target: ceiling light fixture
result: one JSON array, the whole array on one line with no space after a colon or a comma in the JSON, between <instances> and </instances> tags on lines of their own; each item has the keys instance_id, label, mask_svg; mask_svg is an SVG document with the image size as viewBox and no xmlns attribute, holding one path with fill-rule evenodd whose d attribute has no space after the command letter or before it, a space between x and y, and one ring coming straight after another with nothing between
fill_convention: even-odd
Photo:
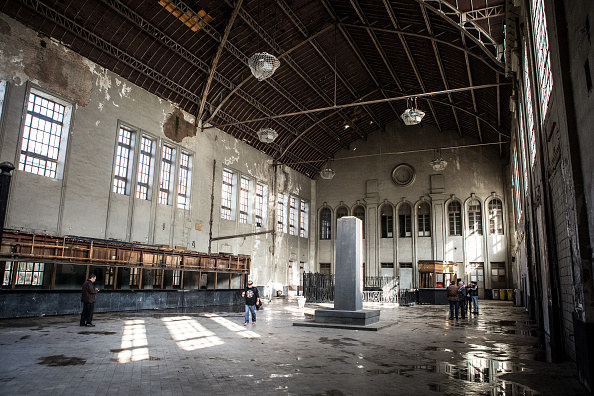
<instances>
[{"instance_id":1,"label":"ceiling light fixture","mask_svg":"<svg viewBox=\"0 0 594 396\"><path fill-rule=\"evenodd\" d=\"M336 173L332 166L332 160L329 160L328 162L320 172L320 175L322 179L329 180L333 179Z\"/></svg>"},{"instance_id":2,"label":"ceiling light fixture","mask_svg":"<svg viewBox=\"0 0 594 396\"><path fill-rule=\"evenodd\" d=\"M401 117L405 125L416 125L420 123L425 115L425 113L417 108L416 98L408 99L407 102L408 108L402 113Z\"/></svg>"},{"instance_id":3,"label":"ceiling light fixture","mask_svg":"<svg viewBox=\"0 0 594 396\"><path fill-rule=\"evenodd\" d=\"M260 53L256 53L249 59L248 64L253 75L260 81L264 80L272 76L277 69L280 65L280 61L274 56L265 52Z\"/></svg>"},{"instance_id":4,"label":"ceiling light fixture","mask_svg":"<svg viewBox=\"0 0 594 396\"><path fill-rule=\"evenodd\" d=\"M273 129L271 128L263 128L257 131L257 133L258 137L261 142L266 143L268 144L273 142L279 134Z\"/></svg>"},{"instance_id":5,"label":"ceiling light fixture","mask_svg":"<svg viewBox=\"0 0 594 396\"><path fill-rule=\"evenodd\" d=\"M434 153L434 157L432 161L430 161L430 165L431 165L434 171L444 171L447 166L447 162L442 158L440 149L436 149Z\"/></svg>"}]
</instances>

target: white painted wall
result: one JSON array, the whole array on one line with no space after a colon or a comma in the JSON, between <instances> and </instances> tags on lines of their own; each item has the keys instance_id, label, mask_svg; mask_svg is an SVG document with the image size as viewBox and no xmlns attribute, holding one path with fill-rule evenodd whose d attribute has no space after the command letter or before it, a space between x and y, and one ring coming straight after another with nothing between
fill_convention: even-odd
<instances>
[{"instance_id":1,"label":"white painted wall","mask_svg":"<svg viewBox=\"0 0 594 396\"><path fill-rule=\"evenodd\" d=\"M278 167L275 178L271 158L259 151L215 128L207 128L179 142L172 141L162 132L166 116L176 110L176 105L157 97L52 41L41 50L37 34L4 15L0 15L5 28L0 36L0 80L6 81L2 105L0 161L11 161L18 167L24 103L31 87L36 87L73 103L73 112L63 178L53 179L15 170L12 181L5 227L36 232L99 238L112 238L124 241L185 247L190 250L208 252L213 166L214 178L213 237L250 233L270 229L275 225L273 190L311 201L315 182L287 167ZM138 129L156 139L160 151L162 144L171 144L192 154L191 209L187 210L157 203L159 174L155 174L152 201L139 200L132 195L112 193L112 179L119 122ZM257 285L265 285L270 279L278 285L287 285L289 260L303 262L305 271L313 270L312 251L309 239L282 233L274 239L271 233L212 242L212 251L252 256L251 277ZM224 167L267 185L269 189L267 224L260 228L253 224L240 224L238 215L235 221L220 220L220 209L222 173ZM42 73L28 74L30 70L44 69L36 55L41 51L47 51L44 55L61 59L52 71L69 77L63 80L49 77ZM184 121L194 123L194 117L184 113ZM316 228L309 225L310 236ZM154 161L159 165L160 152Z\"/></svg>"}]
</instances>

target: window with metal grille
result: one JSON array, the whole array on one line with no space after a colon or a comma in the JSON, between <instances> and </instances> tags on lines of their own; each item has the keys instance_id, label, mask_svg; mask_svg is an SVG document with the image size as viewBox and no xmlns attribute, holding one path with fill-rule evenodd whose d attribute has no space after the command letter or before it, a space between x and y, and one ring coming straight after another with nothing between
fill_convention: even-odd
<instances>
[{"instance_id":1,"label":"window with metal grille","mask_svg":"<svg viewBox=\"0 0 594 396\"><path fill-rule=\"evenodd\" d=\"M24 285L37 286L43 284L44 268L44 263L24 262L18 263L16 279L16 285Z\"/></svg>"},{"instance_id":2,"label":"window with metal grille","mask_svg":"<svg viewBox=\"0 0 594 396\"><path fill-rule=\"evenodd\" d=\"M4 276L3 283L4 286L8 286L11 284L12 272L13 266L12 262L5 262Z\"/></svg>"},{"instance_id":3,"label":"window with metal grille","mask_svg":"<svg viewBox=\"0 0 594 396\"><path fill-rule=\"evenodd\" d=\"M401 238L408 237L412 237L411 218L411 206L405 203L401 204L398 210L399 218L399 235Z\"/></svg>"},{"instance_id":4,"label":"window with metal grille","mask_svg":"<svg viewBox=\"0 0 594 396\"><path fill-rule=\"evenodd\" d=\"M363 206L359 205L360 206L356 206L353 210L353 216L357 217L358 218L362 221L362 238L365 239L365 209Z\"/></svg>"},{"instance_id":5,"label":"window with metal grille","mask_svg":"<svg viewBox=\"0 0 594 396\"><path fill-rule=\"evenodd\" d=\"M514 144L513 151L513 160L512 164L513 168L513 187L515 210L516 222L519 222L522 216L521 192L519 171L518 155L517 148Z\"/></svg>"},{"instance_id":6,"label":"window with metal grille","mask_svg":"<svg viewBox=\"0 0 594 396\"><path fill-rule=\"evenodd\" d=\"M298 231L297 229L298 225L298 211L297 204L298 200L294 197L290 197L289 202L289 234L292 235L297 235Z\"/></svg>"},{"instance_id":7,"label":"window with metal grille","mask_svg":"<svg viewBox=\"0 0 594 396\"><path fill-rule=\"evenodd\" d=\"M280 233L286 232L285 226L286 210L286 195L282 193L278 194L277 218L277 232Z\"/></svg>"},{"instance_id":8,"label":"window with metal grille","mask_svg":"<svg viewBox=\"0 0 594 396\"><path fill-rule=\"evenodd\" d=\"M162 153L159 192L159 203L165 205L172 205L172 195L175 164L176 151L174 148L167 145L163 145Z\"/></svg>"},{"instance_id":9,"label":"window with metal grille","mask_svg":"<svg viewBox=\"0 0 594 396\"><path fill-rule=\"evenodd\" d=\"M257 183L256 188L255 212L256 226L261 228L263 225L265 214L265 201L266 203L265 196L266 188L262 183Z\"/></svg>"},{"instance_id":10,"label":"window with metal grille","mask_svg":"<svg viewBox=\"0 0 594 396\"><path fill-rule=\"evenodd\" d=\"M346 207L342 206L340 206L336 211L336 216L337 220L343 217L348 215L348 210Z\"/></svg>"},{"instance_id":11,"label":"window with metal grille","mask_svg":"<svg viewBox=\"0 0 594 396\"><path fill-rule=\"evenodd\" d=\"M332 236L331 230L332 218L332 214L330 208L322 208L320 212L320 240L330 240Z\"/></svg>"},{"instance_id":12,"label":"window with metal grille","mask_svg":"<svg viewBox=\"0 0 594 396\"><path fill-rule=\"evenodd\" d=\"M163 274L164 270L153 270L153 287L156 288L162 288Z\"/></svg>"},{"instance_id":13,"label":"window with metal grille","mask_svg":"<svg viewBox=\"0 0 594 396\"><path fill-rule=\"evenodd\" d=\"M141 139L140 154L138 163L138 167L136 191L136 198L146 200L151 200L151 189L150 189L152 178L151 176L153 171L153 153L154 141L145 136L144 135Z\"/></svg>"},{"instance_id":14,"label":"window with metal grille","mask_svg":"<svg viewBox=\"0 0 594 396\"><path fill-rule=\"evenodd\" d=\"M300 237L307 238L308 238L308 229L309 213L309 209L308 204L305 200L301 200L300 203Z\"/></svg>"},{"instance_id":15,"label":"window with metal grille","mask_svg":"<svg viewBox=\"0 0 594 396\"><path fill-rule=\"evenodd\" d=\"M25 116L19 163L19 170L52 178L60 178L60 158L64 157L65 145L70 121L71 105L67 106L58 102L57 98L47 94L32 90L29 94Z\"/></svg>"},{"instance_id":16,"label":"window with metal grille","mask_svg":"<svg viewBox=\"0 0 594 396\"><path fill-rule=\"evenodd\" d=\"M221 206L221 219L232 220L232 207L233 185L233 173L227 169L223 169L222 187Z\"/></svg>"},{"instance_id":17,"label":"window with metal grille","mask_svg":"<svg viewBox=\"0 0 594 396\"><path fill-rule=\"evenodd\" d=\"M130 194L131 172L131 159L133 155L133 141L134 131L124 126L120 126L119 130L114 172L113 187L113 192L119 194L128 195Z\"/></svg>"},{"instance_id":18,"label":"window with metal grille","mask_svg":"<svg viewBox=\"0 0 594 396\"><path fill-rule=\"evenodd\" d=\"M533 0L531 3L532 27L534 35L536 57L536 72L539 84L540 103L542 118L544 120L546 114L553 83L548 38L544 0Z\"/></svg>"},{"instance_id":19,"label":"window with metal grille","mask_svg":"<svg viewBox=\"0 0 594 396\"><path fill-rule=\"evenodd\" d=\"M430 219L430 207L428 203L425 202L418 205L417 209L418 229L418 236L423 237L427 237L431 236Z\"/></svg>"},{"instance_id":20,"label":"window with metal grille","mask_svg":"<svg viewBox=\"0 0 594 396\"><path fill-rule=\"evenodd\" d=\"M141 268L130 268L129 285L129 286L134 287L138 287L140 279Z\"/></svg>"},{"instance_id":21,"label":"window with metal grille","mask_svg":"<svg viewBox=\"0 0 594 396\"><path fill-rule=\"evenodd\" d=\"M180 165L178 177L177 205L178 208L186 210L190 210L190 189L192 156L187 153L181 152L180 159Z\"/></svg>"},{"instance_id":22,"label":"window with metal grille","mask_svg":"<svg viewBox=\"0 0 594 396\"><path fill-rule=\"evenodd\" d=\"M493 199L488 203L489 217L489 230L490 234L504 235L503 226L503 214L502 201L498 199Z\"/></svg>"},{"instance_id":23,"label":"window with metal grille","mask_svg":"<svg viewBox=\"0 0 594 396\"><path fill-rule=\"evenodd\" d=\"M381 210L381 238L393 238L393 207L389 204L383 204Z\"/></svg>"},{"instance_id":24,"label":"window with metal grille","mask_svg":"<svg viewBox=\"0 0 594 396\"><path fill-rule=\"evenodd\" d=\"M173 270L172 273L172 286L180 286L181 284L181 270Z\"/></svg>"},{"instance_id":25,"label":"window with metal grille","mask_svg":"<svg viewBox=\"0 0 594 396\"><path fill-rule=\"evenodd\" d=\"M240 183L240 215L239 219L240 223L248 224L249 220L249 215L248 211L249 207L250 180L243 176L241 176Z\"/></svg>"},{"instance_id":26,"label":"window with metal grille","mask_svg":"<svg viewBox=\"0 0 594 396\"><path fill-rule=\"evenodd\" d=\"M528 148L530 155L530 166L533 167L536 157L536 146L534 124L534 117L530 73L528 59L528 53L527 44L525 41L524 46L524 68L523 72L524 82L524 98L526 118L528 138Z\"/></svg>"},{"instance_id":27,"label":"window with metal grille","mask_svg":"<svg viewBox=\"0 0 594 396\"><path fill-rule=\"evenodd\" d=\"M449 230L449 236L462 236L461 221L461 206L460 202L456 201L451 201L448 206Z\"/></svg>"},{"instance_id":28,"label":"window with metal grille","mask_svg":"<svg viewBox=\"0 0 594 396\"><path fill-rule=\"evenodd\" d=\"M115 285L115 281L116 267L107 267L105 274L105 286L113 288Z\"/></svg>"},{"instance_id":29,"label":"window with metal grille","mask_svg":"<svg viewBox=\"0 0 594 396\"><path fill-rule=\"evenodd\" d=\"M469 203L468 210L469 231L469 235L470 234L482 235L482 216L481 205L478 200L473 200Z\"/></svg>"}]
</instances>

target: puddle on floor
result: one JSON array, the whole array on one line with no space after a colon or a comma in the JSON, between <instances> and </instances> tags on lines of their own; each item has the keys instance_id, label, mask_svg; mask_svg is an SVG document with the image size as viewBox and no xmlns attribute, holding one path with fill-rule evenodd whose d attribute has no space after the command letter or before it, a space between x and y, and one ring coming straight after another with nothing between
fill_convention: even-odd
<instances>
[{"instance_id":1,"label":"puddle on floor","mask_svg":"<svg viewBox=\"0 0 594 396\"><path fill-rule=\"evenodd\" d=\"M67 357L63 355L55 355L53 356L40 357L40 362L37 364L41 364L49 366L63 366L80 365L84 365L87 360L75 357Z\"/></svg>"}]
</instances>

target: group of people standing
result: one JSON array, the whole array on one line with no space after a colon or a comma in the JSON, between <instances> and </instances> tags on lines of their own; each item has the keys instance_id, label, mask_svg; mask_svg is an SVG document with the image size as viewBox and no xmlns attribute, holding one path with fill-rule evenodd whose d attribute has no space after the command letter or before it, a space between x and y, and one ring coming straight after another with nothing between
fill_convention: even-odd
<instances>
[{"instance_id":1,"label":"group of people standing","mask_svg":"<svg viewBox=\"0 0 594 396\"><path fill-rule=\"evenodd\" d=\"M460 312L462 320L466 318L466 313L478 315L479 314L478 299L478 287L476 282L471 282L466 286L462 280L459 280L457 285L454 279L447 288L447 295L449 304L450 314L449 319L451 320L459 318L459 314Z\"/></svg>"}]
</instances>

